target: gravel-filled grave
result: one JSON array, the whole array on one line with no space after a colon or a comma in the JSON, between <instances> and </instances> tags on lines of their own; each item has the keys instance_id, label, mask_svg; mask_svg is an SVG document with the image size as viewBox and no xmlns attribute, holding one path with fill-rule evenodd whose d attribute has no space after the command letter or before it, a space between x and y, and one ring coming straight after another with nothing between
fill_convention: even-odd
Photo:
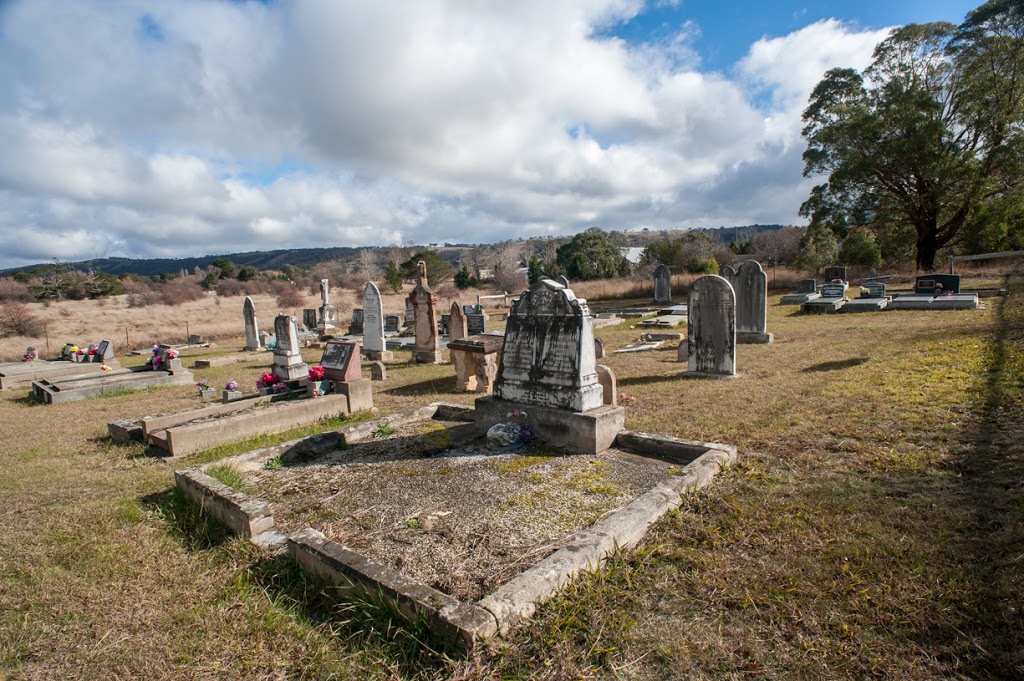
<instances>
[{"instance_id":1,"label":"gravel-filled grave","mask_svg":"<svg viewBox=\"0 0 1024 681\"><path fill-rule=\"evenodd\" d=\"M272 460L264 468L246 473L249 493L271 503L277 528L286 534L311 526L335 541L463 601L474 602L563 545L571 535L627 503L679 470L671 464L611 448L598 456L565 454L537 442L512 452L492 453L481 439L465 440L466 425L427 420L399 427L393 432L294 464Z\"/></svg>"}]
</instances>

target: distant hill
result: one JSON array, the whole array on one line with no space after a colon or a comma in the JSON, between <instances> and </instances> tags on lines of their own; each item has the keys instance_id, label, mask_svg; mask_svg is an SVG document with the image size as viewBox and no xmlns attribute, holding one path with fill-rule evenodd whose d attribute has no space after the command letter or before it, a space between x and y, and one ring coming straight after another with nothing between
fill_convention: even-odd
<instances>
[{"instance_id":1,"label":"distant hill","mask_svg":"<svg viewBox=\"0 0 1024 681\"><path fill-rule=\"evenodd\" d=\"M278 269L288 264L301 267L312 266L325 261L353 259L362 249L382 247L330 247L320 248L290 249L223 254L186 258L137 259L116 257L61 263L69 268L102 272L118 276L128 274L148 276L179 272L183 269L191 273L197 266L203 270L219 258L226 258L239 266L251 266L261 270ZM677 238L688 232L705 232L714 242L728 244L733 240L746 241L759 233L781 229L786 225L751 225L745 226L712 228L621 231L608 232L615 242L623 246L642 247L665 238ZM490 249L496 245L445 244L415 248L437 250L442 258L455 265L478 249ZM49 266L53 263L37 264L0 270L0 276L7 276L19 270L30 273L35 269ZM521 241L532 244L539 249L544 242L565 240L570 237L542 237Z\"/></svg>"}]
</instances>

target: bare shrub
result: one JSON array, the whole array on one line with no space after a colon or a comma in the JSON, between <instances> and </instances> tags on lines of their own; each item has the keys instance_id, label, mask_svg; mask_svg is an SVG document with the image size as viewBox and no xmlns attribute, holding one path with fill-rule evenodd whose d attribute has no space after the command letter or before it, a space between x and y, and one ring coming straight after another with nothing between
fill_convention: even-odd
<instances>
[{"instance_id":1,"label":"bare shrub","mask_svg":"<svg viewBox=\"0 0 1024 681\"><path fill-rule=\"evenodd\" d=\"M160 301L166 305L175 306L188 302L202 299L205 293L199 285L192 283L168 283L163 286L160 292Z\"/></svg>"},{"instance_id":2,"label":"bare shrub","mask_svg":"<svg viewBox=\"0 0 1024 681\"><path fill-rule=\"evenodd\" d=\"M231 297L245 295L249 294L246 286L246 282L242 282L236 279L221 279L217 284L216 289L217 295L223 297Z\"/></svg>"},{"instance_id":3,"label":"bare shrub","mask_svg":"<svg viewBox=\"0 0 1024 681\"><path fill-rule=\"evenodd\" d=\"M0 278L0 303L11 302L17 302L26 303L32 301L33 296L27 285L10 277Z\"/></svg>"},{"instance_id":4,"label":"bare shrub","mask_svg":"<svg viewBox=\"0 0 1024 681\"><path fill-rule=\"evenodd\" d=\"M62 318L70 318L73 314L72 310L68 308L59 308L58 312Z\"/></svg>"},{"instance_id":5,"label":"bare shrub","mask_svg":"<svg viewBox=\"0 0 1024 681\"><path fill-rule=\"evenodd\" d=\"M41 337L45 332L45 323L34 314L28 306L20 303L9 303L0 308L0 337L15 336L22 336L36 338Z\"/></svg>"},{"instance_id":6,"label":"bare shrub","mask_svg":"<svg viewBox=\"0 0 1024 681\"><path fill-rule=\"evenodd\" d=\"M281 281L275 281L273 287L277 297L277 304L282 308L295 308L303 305L305 301L304 295L297 285L289 282Z\"/></svg>"}]
</instances>

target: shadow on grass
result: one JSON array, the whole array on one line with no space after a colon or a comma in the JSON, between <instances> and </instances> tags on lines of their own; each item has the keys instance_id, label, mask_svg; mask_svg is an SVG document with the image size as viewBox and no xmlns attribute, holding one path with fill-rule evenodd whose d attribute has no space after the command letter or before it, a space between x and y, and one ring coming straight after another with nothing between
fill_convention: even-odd
<instances>
[{"instance_id":1,"label":"shadow on grass","mask_svg":"<svg viewBox=\"0 0 1024 681\"><path fill-rule=\"evenodd\" d=\"M859 366L869 361L871 357L860 357L856 358L851 358L844 360L840 360L821 363L804 368L802 371L806 373L835 371Z\"/></svg>"},{"instance_id":2,"label":"shadow on grass","mask_svg":"<svg viewBox=\"0 0 1024 681\"><path fill-rule=\"evenodd\" d=\"M1013 277L1010 298L1000 299L996 312L997 328L988 351L987 370L972 426L961 434L961 441L969 445L962 457L953 463L957 481L934 501L939 504L958 504L969 512L970 522L947 529L956 539L946 543L947 560L966 584L964 588L953 590L946 616L918 634L920 643L966 678L1024 678L1024 563L1019 559L1024 553L1024 369L1024 282L1019 274Z\"/></svg>"},{"instance_id":3,"label":"shadow on grass","mask_svg":"<svg viewBox=\"0 0 1024 681\"><path fill-rule=\"evenodd\" d=\"M451 374L410 384L388 388L382 391L389 394L401 396L417 396L438 393L456 393L456 378L453 371Z\"/></svg>"},{"instance_id":4,"label":"shadow on grass","mask_svg":"<svg viewBox=\"0 0 1024 681\"><path fill-rule=\"evenodd\" d=\"M673 364L678 364L683 368L678 372L667 375L650 375L630 377L624 377L617 380L617 386L620 388L624 386L628 386L647 385L671 381L679 379L679 375L686 365L673 362Z\"/></svg>"},{"instance_id":5,"label":"shadow on grass","mask_svg":"<svg viewBox=\"0 0 1024 681\"><path fill-rule=\"evenodd\" d=\"M19 397L13 398L10 401L14 404L20 404L18 405L33 407L44 406L44 403L33 398L31 392Z\"/></svg>"},{"instance_id":6,"label":"shadow on grass","mask_svg":"<svg viewBox=\"0 0 1024 681\"><path fill-rule=\"evenodd\" d=\"M203 551L223 544L233 536L229 528L204 512L201 507L188 501L176 486L165 491L144 496L139 499L143 507L155 512L164 522L169 535L180 542L190 551Z\"/></svg>"},{"instance_id":7,"label":"shadow on grass","mask_svg":"<svg viewBox=\"0 0 1024 681\"><path fill-rule=\"evenodd\" d=\"M311 578L294 559L287 555L278 555L251 565L247 575L279 604L292 610L313 626L387 661L399 678L439 678L439 674L448 670L453 660L465 655L455 641L440 637L432 632L424 618L409 619L385 599L346 587L326 585Z\"/></svg>"}]
</instances>

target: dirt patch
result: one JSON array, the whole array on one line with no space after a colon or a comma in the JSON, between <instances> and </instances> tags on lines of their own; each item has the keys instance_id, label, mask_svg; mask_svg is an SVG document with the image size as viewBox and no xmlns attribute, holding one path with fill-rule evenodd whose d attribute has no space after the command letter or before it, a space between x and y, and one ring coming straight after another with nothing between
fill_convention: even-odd
<instances>
[{"instance_id":1,"label":"dirt patch","mask_svg":"<svg viewBox=\"0 0 1024 681\"><path fill-rule=\"evenodd\" d=\"M474 602L564 544L572 534L593 524L600 517L621 507L677 470L669 464L613 450L598 456L564 454L539 445L504 453L490 452L479 439L465 444L451 444L451 431L436 421L401 427L394 434L295 465L260 470L249 474L253 494L272 503L276 526L286 534L310 525L338 542L459 599Z\"/></svg>"}]
</instances>

